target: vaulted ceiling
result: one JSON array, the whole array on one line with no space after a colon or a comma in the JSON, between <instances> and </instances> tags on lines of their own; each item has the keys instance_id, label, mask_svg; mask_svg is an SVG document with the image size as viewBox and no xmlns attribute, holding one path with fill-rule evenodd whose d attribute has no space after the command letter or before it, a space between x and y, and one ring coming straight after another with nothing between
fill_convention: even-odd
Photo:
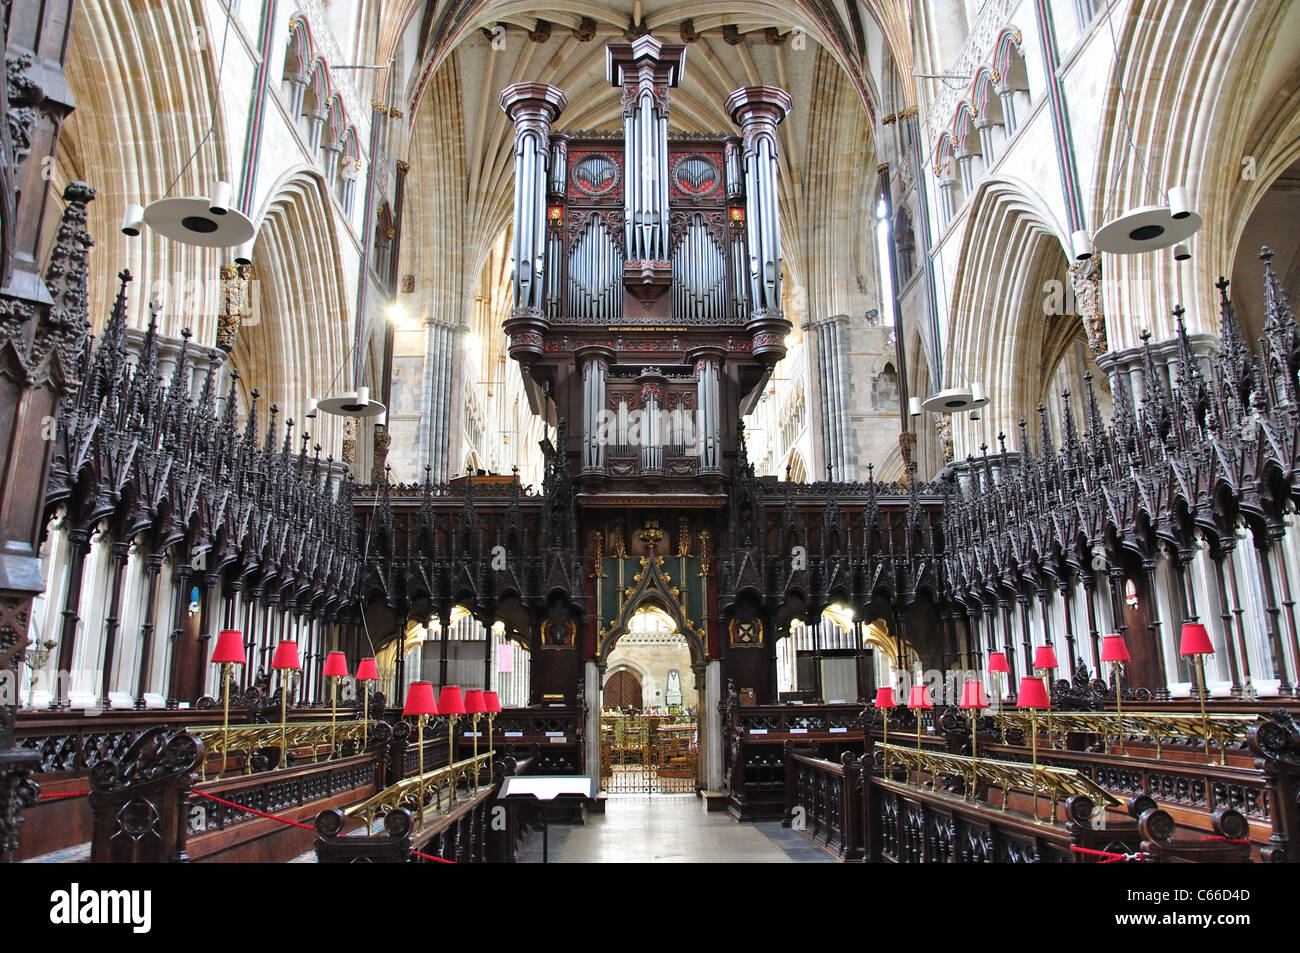
<instances>
[{"instance_id":1,"label":"vaulted ceiling","mask_svg":"<svg viewBox=\"0 0 1300 953\"><path fill-rule=\"evenodd\" d=\"M435 310L464 299L496 236L509 225L513 198L513 129L497 102L502 88L519 81L543 81L563 89L569 103L555 130L616 129L621 126L621 100L605 76L605 45L637 33L636 23L665 41L687 41L685 78L670 96L672 130L684 132L735 132L722 106L732 89L755 84L779 85L791 93L795 105L781 131L781 190L784 251L795 322L810 312L827 314L860 309L862 295L875 296L873 231L877 157L871 134L880 103L871 71L880 72L888 41L862 3L559 2L547 6L548 21L539 21L530 3L508 1L431 4L411 14L404 51L410 116L408 215L404 224L404 266L432 296Z\"/></svg>"}]
</instances>

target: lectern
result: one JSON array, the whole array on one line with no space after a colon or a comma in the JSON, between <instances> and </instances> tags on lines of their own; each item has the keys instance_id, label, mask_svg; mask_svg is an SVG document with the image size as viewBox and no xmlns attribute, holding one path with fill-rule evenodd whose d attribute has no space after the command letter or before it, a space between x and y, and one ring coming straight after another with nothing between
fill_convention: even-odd
<instances>
[{"instance_id":1,"label":"lectern","mask_svg":"<svg viewBox=\"0 0 1300 953\"><path fill-rule=\"evenodd\" d=\"M498 800L514 800L533 799L540 803L543 828L543 863L548 863L548 825L547 808L554 800L567 800L595 801L598 788L595 778L588 776L523 776L506 778L498 795Z\"/></svg>"}]
</instances>

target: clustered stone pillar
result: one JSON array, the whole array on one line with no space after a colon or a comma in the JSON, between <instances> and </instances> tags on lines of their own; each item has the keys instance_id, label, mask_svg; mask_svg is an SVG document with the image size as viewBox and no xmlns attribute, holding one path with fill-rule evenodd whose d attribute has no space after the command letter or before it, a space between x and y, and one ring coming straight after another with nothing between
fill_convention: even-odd
<instances>
[{"instance_id":1,"label":"clustered stone pillar","mask_svg":"<svg viewBox=\"0 0 1300 953\"><path fill-rule=\"evenodd\" d=\"M806 323L804 328L815 333L814 343L816 364L815 373L819 389L824 457L832 477L842 480L852 479L854 475L849 467L849 411L845 331L848 320L847 315L836 315Z\"/></svg>"},{"instance_id":2,"label":"clustered stone pillar","mask_svg":"<svg viewBox=\"0 0 1300 953\"><path fill-rule=\"evenodd\" d=\"M422 453L428 478L435 483L446 483L450 475L447 441L437 439L437 435L450 433L451 389L457 342L460 336L455 327L430 315L425 321L425 355L422 387L428 401L428 425L421 429Z\"/></svg>"}]
</instances>

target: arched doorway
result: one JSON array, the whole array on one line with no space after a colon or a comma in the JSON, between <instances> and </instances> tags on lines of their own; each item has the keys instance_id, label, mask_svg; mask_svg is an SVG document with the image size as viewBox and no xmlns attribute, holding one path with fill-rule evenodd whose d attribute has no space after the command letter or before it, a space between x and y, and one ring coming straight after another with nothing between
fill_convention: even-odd
<instances>
[{"instance_id":1,"label":"arched doorway","mask_svg":"<svg viewBox=\"0 0 1300 953\"><path fill-rule=\"evenodd\" d=\"M603 691L604 706L609 709L640 711L643 707L642 692L642 684L633 672L627 669L618 669L607 679Z\"/></svg>"},{"instance_id":2,"label":"arched doorway","mask_svg":"<svg viewBox=\"0 0 1300 953\"><path fill-rule=\"evenodd\" d=\"M607 642L601 653L605 673L600 702L599 744L601 790L613 795L694 794L696 787L700 723L698 716L700 707L694 658L698 651L681 632L677 619L653 600L647 600L631 613L621 631Z\"/></svg>"}]
</instances>

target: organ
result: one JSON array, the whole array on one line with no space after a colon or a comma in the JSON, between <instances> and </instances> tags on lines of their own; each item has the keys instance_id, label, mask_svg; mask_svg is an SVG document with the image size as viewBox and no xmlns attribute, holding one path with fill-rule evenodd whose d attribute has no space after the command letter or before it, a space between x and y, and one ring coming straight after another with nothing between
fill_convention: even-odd
<instances>
[{"instance_id":1,"label":"organ","mask_svg":"<svg viewBox=\"0 0 1300 953\"><path fill-rule=\"evenodd\" d=\"M563 91L540 83L518 83L504 90L499 103L515 124L514 307L505 325L511 356L523 365L534 411L548 418L569 420L570 443L563 449L592 490L627 490L633 481L701 480L703 488L715 490L736 456L739 413L756 396L783 355L791 326L781 307L780 227L777 194L777 128L792 106L787 92L762 85L736 90L724 104L740 133L682 134L670 128L670 90L681 82L686 66L686 47L647 36L607 46L607 79L622 96L623 132L551 132L567 106Z\"/></svg>"}]
</instances>

